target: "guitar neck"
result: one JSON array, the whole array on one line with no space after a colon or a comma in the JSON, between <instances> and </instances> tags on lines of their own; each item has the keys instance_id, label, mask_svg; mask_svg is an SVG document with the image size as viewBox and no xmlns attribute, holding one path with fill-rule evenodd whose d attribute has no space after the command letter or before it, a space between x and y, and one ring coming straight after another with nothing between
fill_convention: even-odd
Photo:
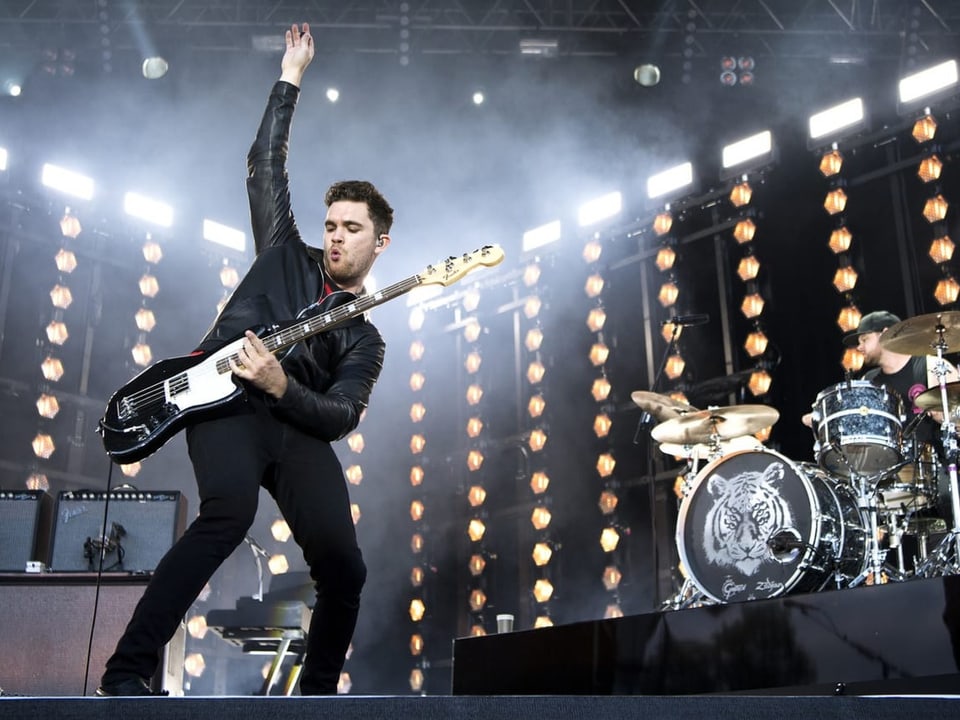
<instances>
[{"instance_id":1,"label":"guitar neck","mask_svg":"<svg viewBox=\"0 0 960 720\"><path fill-rule=\"evenodd\" d=\"M437 284L448 286L478 266L492 266L501 262L504 256L501 248L496 245L488 245L470 253L466 253L459 257L450 257L440 263L428 266L422 271L372 294L358 296L327 311L314 314L292 323L280 330L261 338L268 351L274 354L286 349L305 339L343 323L376 306L398 297L423 284ZM230 372L229 360L238 358L235 353L218 358L215 369L221 374ZM242 339L238 339L235 343L222 349L228 353L235 347L242 345Z\"/></svg>"},{"instance_id":2,"label":"guitar neck","mask_svg":"<svg viewBox=\"0 0 960 720\"><path fill-rule=\"evenodd\" d=\"M307 338L334 327L355 317L377 306L405 294L422 283L418 273L372 294L355 297L352 301L339 305L328 311L306 318L275 333L264 336L261 340L271 353L276 354ZM223 358L216 364L221 372L229 372L228 358ZM230 354L232 358L236 359L236 354Z\"/></svg>"}]
</instances>

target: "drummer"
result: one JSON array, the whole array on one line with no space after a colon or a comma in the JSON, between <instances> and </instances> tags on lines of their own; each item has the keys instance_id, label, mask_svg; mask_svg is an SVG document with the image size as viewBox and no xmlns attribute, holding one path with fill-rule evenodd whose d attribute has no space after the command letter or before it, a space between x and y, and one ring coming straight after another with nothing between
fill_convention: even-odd
<instances>
[{"instance_id":1,"label":"drummer","mask_svg":"<svg viewBox=\"0 0 960 720\"><path fill-rule=\"evenodd\" d=\"M887 311L876 311L863 316L857 330L844 337L844 346L855 347L863 354L865 366L871 367L862 378L894 390L903 398L905 413L910 408L912 415L923 412L913 404L917 396L929 388L939 384L940 378L937 373L939 360L935 355L913 356L893 352L881 346L881 336L888 328L901 322L899 317ZM946 371L945 382L952 382L960 377L952 364L943 360Z\"/></svg>"},{"instance_id":2,"label":"drummer","mask_svg":"<svg viewBox=\"0 0 960 720\"><path fill-rule=\"evenodd\" d=\"M892 352L881 345L881 337L887 329L901 322L899 317L889 311L874 311L863 316L856 330L843 338L843 344L848 347L855 347L863 354L864 365L871 368L863 375L863 379L895 391L904 402L904 411L911 417L924 411L913 404L916 397L928 389L939 384L940 379L937 373L939 359L934 355L914 356ZM946 371L945 382L952 382L960 377L952 364L943 360ZM801 418L805 425L812 428L812 413L808 413Z\"/></svg>"}]
</instances>

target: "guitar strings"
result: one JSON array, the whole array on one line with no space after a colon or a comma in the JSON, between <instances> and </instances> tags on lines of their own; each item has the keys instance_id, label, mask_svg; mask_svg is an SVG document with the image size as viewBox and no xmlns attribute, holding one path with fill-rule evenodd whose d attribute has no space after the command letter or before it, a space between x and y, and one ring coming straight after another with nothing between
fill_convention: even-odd
<instances>
[{"instance_id":1,"label":"guitar strings","mask_svg":"<svg viewBox=\"0 0 960 720\"><path fill-rule=\"evenodd\" d=\"M276 352L326 327L354 316L397 295L407 291L407 284L411 288L421 283L420 275L415 275L370 296L339 306L328 312L309 318L303 323L299 323L263 338L263 342L272 352ZM187 372L183 372L147 387L128 396L124 401L137 413L151 408L162 406L167 396L166 387L187 376ZM239 355L235 353L228 356L220 358L211 366L216 374L220 375L230 371L229 360L239 361ZM201 377L210 376L210 368L204 368L195 370L195 375ZM302 330L304 323L308 330ZM276 342L276 347L269 347Z\"/></svg>"}]
</instances>

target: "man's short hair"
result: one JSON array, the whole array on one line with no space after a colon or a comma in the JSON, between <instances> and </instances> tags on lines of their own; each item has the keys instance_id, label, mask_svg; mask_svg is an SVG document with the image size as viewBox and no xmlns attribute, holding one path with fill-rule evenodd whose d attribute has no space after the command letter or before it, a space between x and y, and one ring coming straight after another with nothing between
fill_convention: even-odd
<instances>
[{"instance_id":1,"label":"man's short hair","mask_svg":"<svg viewBox=\"0 0 960 720\"><path fill-rule=\"evenodd\" d=\"M371 182L356 180L347 180L335 183L329 188L325 196L325 205L328 207L336 201L350 201L366 203L370 217L373 222L375 235L389 234L393 221L393 209L383 196Z\"/></svg>"}]
</instances>

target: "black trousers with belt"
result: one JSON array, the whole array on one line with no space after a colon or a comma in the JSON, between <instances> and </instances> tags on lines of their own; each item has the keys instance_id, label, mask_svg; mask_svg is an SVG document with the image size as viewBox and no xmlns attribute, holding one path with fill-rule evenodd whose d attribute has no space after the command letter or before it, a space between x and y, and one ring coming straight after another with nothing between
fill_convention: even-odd
<instances>
[{"instance_id":1,"label":"black trousers with belt","mask_svg":"<svg viewBox=\"0 0 960 720\"><path fill-rule=\"evenodd\" d=\"M103 675L104 684L133 674L148 680L157 669L161 651L211 576L242 541L255 518L261 485L269 491L302 550L318 593L307 640L307 653L300 682L301 694L334 694L355 625L366 568L357 542L343 470L331 446L273 418L261 401L253 398L238 414L188 427L187 442L198 485L200 504L198 517L159 563Z\"/></svg>"}]
</instances>

